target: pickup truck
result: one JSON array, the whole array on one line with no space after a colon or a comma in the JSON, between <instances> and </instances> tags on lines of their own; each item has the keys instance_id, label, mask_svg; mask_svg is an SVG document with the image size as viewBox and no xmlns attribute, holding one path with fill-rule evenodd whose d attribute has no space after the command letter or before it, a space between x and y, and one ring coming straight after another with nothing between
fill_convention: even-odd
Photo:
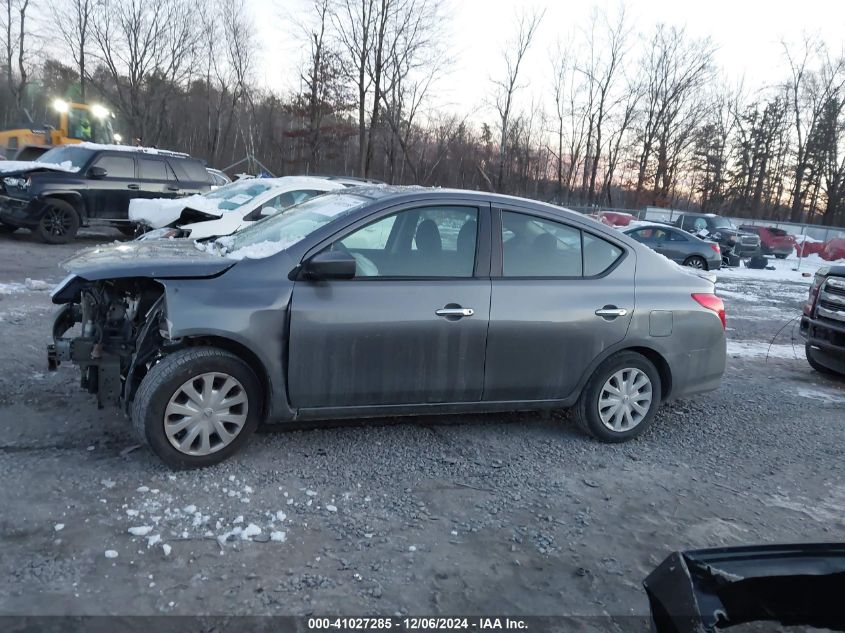
<instances>
[{"instance_id":1,"label":"pickup truck","mask_svg":"<svg viewBox=\"0 0 845 633\"><path fill-rule=\"evenodd\" d=\"M674 226L696 235L719 243L723 257L728 258L732 255L740 257L749 257L759 254L761 247L761 241L758 235L738 229L728 218L710 213L683 213L674 220Z\"/></svg>"},{"instance_id":2,"label":"pickup truck","mask_svg":"<svg viewBox=\"0 0 845 633\"><path fill-rule=\"evenodd\" d=\"M808 363L817 371L827 374L837 374L845 376L845 265L825 267L819 269L810 288L807 302L804 307L800 327L800 334L806 339L805 350Z\"/></svg>"}]
</instances>

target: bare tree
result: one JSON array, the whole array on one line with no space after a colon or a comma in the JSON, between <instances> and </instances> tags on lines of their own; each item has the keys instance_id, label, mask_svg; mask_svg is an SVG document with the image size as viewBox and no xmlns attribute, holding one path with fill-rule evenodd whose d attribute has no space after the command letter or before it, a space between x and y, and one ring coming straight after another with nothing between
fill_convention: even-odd
<instances>
[{"instance_id":1,"label":"bare tree","mask_svg":"<svg viewBox=\"0 0 845 633\"><path fill-rule=\"evenodd\" d=\"M31 7L30 0L3 0L2 15L4 62L6 78L9 91L13 96L17 112L26 114L24 106L24 98L26 87L29 81L29 64L27 42L28 31L27 18L27 12Z\"/></svg>"},{"instance_id":2,"label":"bare tree","mask_svg":"<svg viewBox=\"0 0 845 633\"><path fill-rule=\"evenodd\" d=\"M84 102L86 98L86 89L88 70L86 62L90 45L91 28L96 0L57 0L51 4L51 10L56 19L54 20L66 48L70 53L78 74L79 80L80 99Z\"/></svg>"},{"instance_id":3,"label":"bare tree","mask_svg":"<svg viewBox=\"0 0 845 633\"><path fill-rule=\"evenodd\" d=\"M695 98L697 90L712 77L714 46L710 40L689 40L683 30L658 25L652 38L646 45L646 52L638 72L643 82L643 103L639 114L640 122L638 132L640 147L637 163L637 178L635 192L638 197L644 189L652 159L657 159L653 177L653 201L668 195L672 186L682 141L688 139L700 104Z\"/></svg>"},{"instance_id":4,"label":"bare tree","mask_svg":"<svg viewBox=\"0 0 845 633\"><path fill-rule=\"evenodd\" d=\"M543 16L544 12L522 12L518 17L518 26L516 38L504 51L505 73L504 77L499 79L492 79L495 91L494 98L500 121L500 139L498 169L496 180L496 188L501 190L504 177L509 128L515 94L519 87L519 73L525 55L530 47Z\"/></svg>"},{"instance_id":5,"label":"bare tree","mask_svg":"<svg viewBox=\"0 0 845 633\"><path fill-rule=\"evenodd\" d=\"M824 109L831 97L840 91L845 83L845 58L831 59L827 50L822 44L806 37L797 53L784 41L783 45L790 72L790 77L787 86L792 116L795 147L795 158L790 213L790 220L795 221L802 221L807 190L806 174L809 167L809 140L814 137ZM810 67L814 62L818 65L815 69Z\"/></svg>"},{"instance_id":6,"label":"bare tree","mask_svg":"<svg viewBox=\"0 0 845 633\"><path fill-rule=\"evenodd\" d=\"M192 0L162 0L155 2L140 0L103 0L103 5L96 12L92 30L94 49L93 54L102 65L107 82L99 79L98 88L109 95L129 125L134 135L139 137L146 143L157 143L166 126L168 114L178 90L191 76L202 33L202 23L195 17L203 10Z\"/></svg>"}]
</instances>

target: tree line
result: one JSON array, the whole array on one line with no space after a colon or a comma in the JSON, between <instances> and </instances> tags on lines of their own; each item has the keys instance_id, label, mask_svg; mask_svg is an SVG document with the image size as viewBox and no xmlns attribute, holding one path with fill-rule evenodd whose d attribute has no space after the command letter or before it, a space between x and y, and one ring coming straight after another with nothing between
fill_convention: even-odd
<instances>
[{"instance_id":1,"label":"tree line","mask_svg":"<svg viewBox=\"0 0 845 633\"><path fill-rule=\"evenodd\" d=\"M489 69L489 88L484 108L464 113L438 106L438 84L455 53L446 34L451 0L307 0L290 34L304 54L295 91L279 95L257 82L259 45L254 19L233 0L0 0L0 87L0 124L49 121L51 100L57 96L109 105L117 114L117 127L127 139L191 153L221 168L248 156L243 169L257 169L253 157L276 175L313 173L354 175L393 183L482 189L573 205L638 208L647 205L692 209L748 217L845 225L845 57L812 38L782 43L781 80L770 86L731 86L714 61L717 46L711 39L692 37L684 28L662 24L638 31L622 7L613 15L597 10L571 34L561 35L546 56L544 80L528 85L526 61L540 30L553 29L541 11L516 11L512 34Z\"/></svg>"}]
</instances>

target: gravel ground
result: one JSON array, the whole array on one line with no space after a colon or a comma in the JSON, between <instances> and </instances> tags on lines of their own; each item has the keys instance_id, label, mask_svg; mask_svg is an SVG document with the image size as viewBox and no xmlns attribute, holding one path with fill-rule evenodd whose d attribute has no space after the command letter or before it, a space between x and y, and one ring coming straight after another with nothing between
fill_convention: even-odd
<instances>
[{"instance_id":1,"label":"gravel ground","mask_svg":"<svg viewBox=\"0 0 845 633\"><path fill-rule=\"evenodd\" d=\"M45 359L52 307L38 280L53 284L64 276L55 264L81 246L117 238L117 233L87 233L74 245L48 248L24 233L0 237L0 477L0 614L406 614L623 615L648 613L641 581L671 550L738 544L845 540L845 487L840 476L845 386L811 371L789 320L800 312L807 284L731 279L718 283L728 306L731 357L723 385L717 392L664 407L650 431L625 445L602 445L581 435L566 412L365 421L318 429L266 431L257 435L243 452L220 467L174 475L137 444L125 419L110 410L98 410L91 397L81 392L72 366L48 374Z\"/></svg>"}]
</instances>

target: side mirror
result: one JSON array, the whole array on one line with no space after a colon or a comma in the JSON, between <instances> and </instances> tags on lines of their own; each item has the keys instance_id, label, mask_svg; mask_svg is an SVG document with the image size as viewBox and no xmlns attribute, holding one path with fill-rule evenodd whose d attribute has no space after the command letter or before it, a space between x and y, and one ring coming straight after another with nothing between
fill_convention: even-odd
<instances>
[{"instance_id":1,"label":"side mirror","mask_svg":"<svg viewBox=\"0 0 845 633\"><path fill-rule=\"evenodd\" d=\"M307 279L316 280L345 279L351 279L355 277L357 266L356 260L350 253L342 251L324 251L317 254L303 264L303 273Z\"/></svg>"},{"instance_id":2,"label":"side mirror","mask_svg":"<svg viewBox=\"0 0 845 633\"><path fill-rule=\"evenodd\" d=\"M268 217L277 214L278 210L274 207L270 206L266 206L261 208L259 213L260 217Z\"/></svg>"},{"instance_id":3,"label":"side mirror","mask_svg":"<svg viewBox=\"0 0 845 633\"><path fill-rule=\"evenodd\" d=\"M92 166L88 171L88 178L99 179L106 177L109 174L105 168L98 166Z\"/></svg>"}]
</instances>

